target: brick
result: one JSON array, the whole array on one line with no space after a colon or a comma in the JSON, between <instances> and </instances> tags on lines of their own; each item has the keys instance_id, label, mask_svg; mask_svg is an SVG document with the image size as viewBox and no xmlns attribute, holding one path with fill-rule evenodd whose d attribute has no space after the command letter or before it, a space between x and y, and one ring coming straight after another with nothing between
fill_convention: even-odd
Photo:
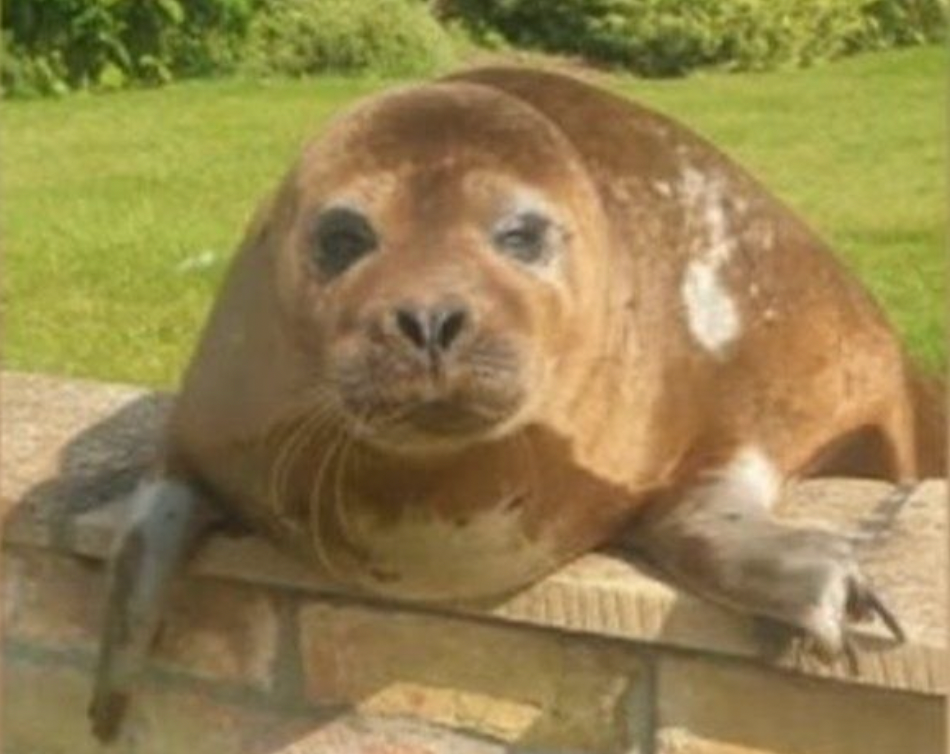
<instances>
[{"instance_id":1,"label":"brick","mask_svg":"<svg viewBox=\"0 0 950 754\"><path fill-rule=\"evenodd\" d=\"M118 743L107 747L99 744L92 735L86 713L91 694L92 674L70 667L12 659L8 656L4 664L1 751L34 754L224 754L273 754L310 737L324 725L311 716L285 715L275 711L222 702L208 695L144 684L137 689Z\"/></svg>"},{"instance_id":2,"label":"brick","mask_svg":"<svg viewBox=\"0 0 950 754\"><path fill-rule=\"evenodd\" d=\"M44 666L8 657L5 658L3 669L2 741L0 748L5 752L25 752L31 754L127 754L131 751L127 738L110 747L100 746L92 735L86 714L91 692L91 675L69 667Z\"/></svg>"},{"instance_id":3,"label":"brick","mask_svg":"<svg viewBox=\"0 0 950 754\"><path fill-rule=\"evenodd\" d=\"M656 754L763 754L763 750L758 748L752 749L726 742L697 738L687 731L677 728L666 728L659 731L656 744ZM773 750L764 754L777 754Z\"/></svg>"},{"instance_id":4,"label":"brick","mask_svg":"<svg viewBox=\"0 0 950 754\"><path fill-rule=\"evenodd\" d=\"M164 691L145 694L137 702L132 719L137 743L136 754L324 754L506 754L503 747L473 739L414 721L387 720L364 716L324 720L298 715L281 715L271 711L223 704L203 695Z\"/></svg>"},{"instance_id":5,"label":"brick","mask_svg":"<svg viewBox=\"0 0 950 754\"><path fill-rule=\"evenodd\" d=\"M261 688L269 686L278 640L278 622L272 600L265 590L208 580L192 579L175 584L158 643L152 655L153 663L201 678L237 682ZM21 548L4 553L4 600L5 634L11 638L53 648L81 649L93 653L97 650L101 628L106 578L102 565L34 548Z\"/></svg>"},{"instance_id":6,"label":"brick","mask_svg":"<svg viewBox=\"0 0 950 754\"><path fill-rule=\"evenodd\" d=\"M167 610L159 641L153 656L157 664L206 679L238 682L260 688L268 688L278 647L279 625L272 597L262 589L210 580L190 579L176 585Z\"/></svg>"},{"instance_id":7,"label":"brick","mask_svg":"<svg viewBox=\"0 0 950 754\"><path fill-rule=\"evenodd\" d=\"M690 658L667 655L659 659L657 690L657 724L659 729L657 754L877 754L942 754L945 750L946 700L940 696L893 692L836 681L824 681L773 671L748 664L700 657Z\"/></svg>"},{"instance_id":8,"label":"brick","mask_svg":"<svg viewBox=\"0 0 950 754\"><path fill-rule=\"evenodd\" d=\"M167 688L157 689L153 687L141 691L135 698L128 723L136 742L135 754L274 754L311 734L323 724L312 717L282 713L273 710L223 702L203 693L194 693Z\"/></svg>"},{"instance_id":9,"label":"brick","mask_svg":"<svg viewBox=\"0 0 950 754\"><path fill-rule=\"evenodd\" d=\"M627 752L636 724L626 718L642 711L630 709L627 700L644 675L641 662L631 651L524 628L502 627L397 611L313 603L301 611L301 641L308 698L317 706L353 704L363 713L414 718L524 746L574 749L589 752Z\"/></svg>"},{"instance_id":10,"label":"brick","mask_svg":"<svg viewBox=\"0 0 950 754\"><path fill-rule=\"evenodd\" d=\"M105 578L101 565L66 555L60 555L46 550L30 548L20 548L3 552L3 603L5 636L58 648L82 648L91 650L97 642L102 616L102 597Z\"/></svg>"},{"instance_id":11,"label":"brick","mask_svg":"<svg viewBox=\"0 0 950 754\"><path fill-rule=\"evenodd\" d=\"M225 703L202 694L143 686L136 695L120 741L108 747L98 744L92 736L85 713L91 691L91 675L77 669L7 658L4 668L4 702L2 710L2 751L35 754L252 754L474 754L504 754L505 748L413 722L349 718L327 721L300 715L284 715L270 710Z\"/></svg>"},{"instance_id":12,"label":"brick","mask_svg":"<svg viewBox=\"0 0 950 754\"><path fill-rule=\"evenodd\" d=\"M330 723L312 731L285 748L274 750L271 754L511 754L512 750L505 746L476 739L416 722L375 718L361 718L347 717Z\"/></svg>"}]
</instances>

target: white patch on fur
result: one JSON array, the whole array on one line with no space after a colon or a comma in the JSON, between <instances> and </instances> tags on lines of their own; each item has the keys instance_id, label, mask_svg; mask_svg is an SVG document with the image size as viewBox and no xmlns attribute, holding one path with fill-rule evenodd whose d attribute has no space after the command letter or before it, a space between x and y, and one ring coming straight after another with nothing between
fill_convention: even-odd
<instances>
[{"instance_id":1,"label":"white patch on fur","mask_svg":"<svg viewBox=\"0 0 950 754\"><path fill-rule=\"evenodd\" d=\"M690 166L685 166L682 173L680 187L681 194L687 209L688 232L693 235L691 242L693 254L710 259L717 264L725 264L730 258L737 242L729 227L724 187L721 178L707 175Z\"/></svg>"},{"instance_id":2,"label":"white patch on fur","mask_svg":"<svg viewBox=\"0 0 950 754\"><path fill-rule=\"evenodd\" d=\"M755 543L745 541L751 532L760 530L760 524L779 499L783 481L780 472L761 448L751 444L742 447L724 464L707 472L688 494L688 498L672 515L678 519L677 523L688 535L697 537L712 547L717 566L720 583L734 587L742 583L744 576L744 560L733 553L756 547Z\"/></svg>"},{"instance_id":3,"label":"white patch on fur","mask_svg":"<svg viewBox=\"0 0 950 754\"><path fill-rule=\"evenodd\" d=\"M707 515L718 517L724 512L747 513L751 511L767 511L772 509L779 497L782 484L781 475L763 451L757 447L750 445L740 449L727 464L710 472L704 482L694 492L702 502L702 507L708 513L697 517L698 525L703 526Z\"/></svg>"},{"instance_id":4,"label":"white patch on fur","mask_svg":"<svg viewBox=\"0 0 950 754\"><path fill-rule=\"evenodd\" d=\"M693 336L705 349L718 356L724 355L724 350L739 336L741 329L740 320L736 304L723 284L719 275L719 265L712 261L701 260L688 263L681 287L681 293L686 310L689 329Z\"/></svg>"},{"instance_id":5,"label":"white patch on fur","mask_svg":"<svg viewBox=\"0 0 950 754\"><path fill-rule=\"evenodd\" d=\"M716 356L724 357L726 348L741 334L741 324L737 305L721 279L721 271L730 260L736 246L736 239L730 227L724 187L721 178L708 175L688 165L682 171L679 190L687 211L687 232L690 237L690 250L694 259L687 264L682 283L681 290L690 331L699 344Z\"/></svg>"},{"instance_id":6,"label":"white patch on fur","mask_svg":"<svg viewBox=\"0 0 950 754\"><path fill-rule=\"evenodd\" d=\"M706 252L708 258L718 264L725 264L731 256L735 244L734 240L729 234L725 209L720 198L717 194L707 200L703 209L706 228L708 235L708 246Z\"/></svg>"},{"instance_id":7,"label":"white patch on fur","mask_svg":"<svg viewBox=\"0 0 950 754\"><path fill-rule=\"evenodd\" d=\"M522 186L514 192L510 197L502 217L497 218L496 224L501 225L507 217L533 213L550 218L555 222L552 230L552 243L558 246L564 243L563 233L565 229L564 219L554 206L536 191ZM563 254L555 253L544 262L523 267L537 278L558 288L565 289Z\"/></svg>"},{"instance_id":8,"label":"white patch on fur","mask_svg":"<svg viewBox=\"0 0 950 754\"><path fill-rule=\"evenodd\" d=\"M681 176L681 187L684 198L688 204L697 205L701 199L705 189L707 182L703 173L689 165L684 165Z\"/></svg>"},{"instance_id":9,"label":"white patch on fur","mask_svg":"<svg viewBox=\"0 0 950 754\"><path fill-rule=\"evenodd\" d=\"M764 453L754 445L742 448L720 474L720 479L729 484L735 495L750 504L767 509L771 509L778 497L781 487L781 478L776 468Z\"/></svg>"}]
</instances>

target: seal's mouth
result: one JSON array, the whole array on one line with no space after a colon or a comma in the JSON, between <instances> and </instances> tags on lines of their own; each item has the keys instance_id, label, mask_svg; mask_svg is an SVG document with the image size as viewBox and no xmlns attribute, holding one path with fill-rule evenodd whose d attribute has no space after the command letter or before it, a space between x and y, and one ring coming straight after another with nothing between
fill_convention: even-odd
<instances>
[{"instance_id":1,"label":"seal's mouth","mask_svg":"<svg viewBox=\"0 0 950 754\"><path fill-rule=\"evenodd\" d=\"M477 410L460 402L444 399L425 400L407 407L403 421L422 432L438 436L455 436L480 433L488 430L500 420L507 417Z\"/></svg>"},{"instance_id":2,"label":"seal's mouth","mask_svg":"<svg viewBox=\"0 0 950 754\"><path fill-rule=\"evenodd\" d=\"M421 449L426 451L439 446L448 448L502 436L515 421L524 400L509 391L504 394L482 395L461 394L432 396L429 390L426 396L403 396L398 399L385 399L378 395L375 401L345 401L345 412L356 435L375 445L402 452L411 452Z\"/></svg>"},{"instance_id":3,"label":"seal's mouth","mask_svg":"<svg viewBox=\"0 0 950 754\"><path fill-rule=\"evenodd\" d=\"M342 380L337 386L343 412L354 434L375 445L406 452L438 446L447 447L497 438L513 427L527 402L522 382L509 373L494 373L486 371L458 370L447 375L407 374L392 369L377 379L370 370L360 370L360 379Z\"/></svg>"},{"instance_id":4,"label":"seal's mouth","mask_svg":"<svg viewBox=\"0 0 950 754\"><path fill-rule=\"evenodd\" d=\"M501 437L514 428L524 414L532 385L529 352L510 339L483 336L473 338L464 345L438 357L400 346L399 342L366 340L347 352L340 352L334 362L332 387L353 433L372 445L398 452L430 451L435 448L457 448L462 445Z\"/></svg>"}]
</instances>

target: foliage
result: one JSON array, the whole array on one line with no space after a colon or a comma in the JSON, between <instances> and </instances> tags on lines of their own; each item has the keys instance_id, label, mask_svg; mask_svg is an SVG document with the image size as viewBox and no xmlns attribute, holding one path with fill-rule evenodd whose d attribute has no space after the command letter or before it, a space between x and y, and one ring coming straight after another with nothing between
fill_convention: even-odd
<instances>
[{"instance_id":1,"label":"foliage","mask_svg":"<svg viewBox=\"0 0 950 754\"><path fill-rule=\"evenodd\" d=\"M2 5L3 55L0 64L0 84L5 94L50 95L81 88L115 89L135 83L160 84L175 78L224 74L241 69L254 73L299 75L339 71L391 75L423 74L446 67L454 58L480 47L498 50L513 45L578 56L648 75L677 75L705 65L750 70L805 64L851 52L942 40L946 0L10 0Z\"/></svg>"},{"instance_id":2,"label":"foliage","mask_svg":"<svg viewBox=\"0 0 950 754\"><path fill-rule=\"evenodd\" d=\"M442 12L466 21L478 34L494 28L515 45L581 56L590 60L614 64L645 75L676 75L700 66L716 65L747 70L806 64L868 47L933 40L942 35L942 0L453 0Z\"/></svg>"},{"instance_id":3,"label":"foliage","mask_svg":"<svg viewBox=\"0 0 950 754\"><path fill-rule=\"evenodd\" d=\"M184 0L185 13L184 20L170 37L169 46L171 66L177 76L204 76L232 72L238 67L244 54L245 43L253 17L267 0Z\"/></svg>"},{"instance_id":4,"label":"foliage","mask_svg":"<svg viewBox=\"0 0 950 754\"><path fill-rule=\"evenodd\" d=\"M254 19L250 36L250 65L253 70L297 76L324 72L371 73L390 75L424 74L446 67L453 58L453 40L423 3L413 0L319 0L274 0Z\"/></svg>"},{"instance_id":5,"label":"foliage","mask_svg":"<svg viewBox=\"0 0 950 754\"><path fill-rule=\"evenodd\" d=\"M874 0L865 7L866 25L860 41L860 46L866 48L876 47L881 48L904 45L921 44L944 40L946 31L947 13L946 1L938 0Z\"/></svg>"},{"instance_id":6,"label":"foliage","mask_svg":"<svg viewBox=\"0 0 950 754\"><path fill-rule=\"evenodd\" d=\"M4 52L0 78L4 91L15 94L50 93L79 88L115 88L133 80L148 83L164 83L179 74L206 74L233 66L258 0L18 0L3 4Z\"/></svg>"},{"instance_id":7,"label":"foliage","mask_svg":"<svg viewBox=\"0 0 950 754\"><path fill-rule=\"evenodd\" d=\"M13 42L9 32L4 32L2 38L2 57L0 57L0 84L5 92L11 92L21 96L46 95L57 95L65 93L68 89L66 82L66 69L61 55L57 50L41 53L29 54Z\"/></svg>"}]
</instances>

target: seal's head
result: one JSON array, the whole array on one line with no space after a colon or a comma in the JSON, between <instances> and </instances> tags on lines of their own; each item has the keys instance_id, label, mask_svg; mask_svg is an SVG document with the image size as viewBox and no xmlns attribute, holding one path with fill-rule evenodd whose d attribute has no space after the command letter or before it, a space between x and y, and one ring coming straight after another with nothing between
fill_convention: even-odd
<instances>
[{"instance_id":1,"label":"seal's head","mask_svg":"<svg viewBox=\"0 0 950 754\"><path fill-rule=\"evenodd\" d=\"M600 208L594 190L570 144L550 121L524 103L488 88L462 83L442 83L403 90L375 99L340 119L308 150L285 184L277 271L282 309L306 370L303 386L315 388L366 442L391 451L431 453L505 435L544 410L537 399L590 334L590 316L584 329L575 325L580 309L590 310L599 272L594 257Z\"/></svg>"}]
</instances>

